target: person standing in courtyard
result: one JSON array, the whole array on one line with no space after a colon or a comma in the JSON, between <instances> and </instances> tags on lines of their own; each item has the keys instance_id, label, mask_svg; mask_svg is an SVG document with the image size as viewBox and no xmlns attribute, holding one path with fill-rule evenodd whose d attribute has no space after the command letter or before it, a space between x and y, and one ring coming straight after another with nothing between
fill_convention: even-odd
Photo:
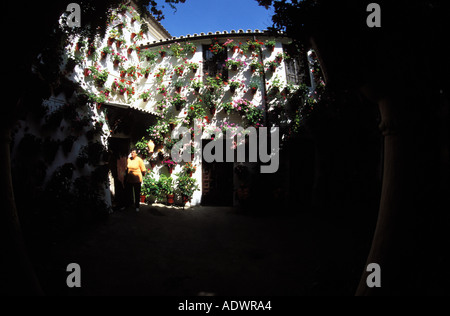
<instances>
[{"instance_id":1,"label":"person standing in courtyard","mask_svg":"<svg viewBox=\"0 0 450 316\"><path fill-rule=\"evenodd\" d=\"M143 160L137 155L137 150L133 149L127 163L126 184L126 193L128 197L132 202L134 196L134 203L137 212L139 212L141 188L143 180L146 170Z\"/></svg>"}]
</instances>

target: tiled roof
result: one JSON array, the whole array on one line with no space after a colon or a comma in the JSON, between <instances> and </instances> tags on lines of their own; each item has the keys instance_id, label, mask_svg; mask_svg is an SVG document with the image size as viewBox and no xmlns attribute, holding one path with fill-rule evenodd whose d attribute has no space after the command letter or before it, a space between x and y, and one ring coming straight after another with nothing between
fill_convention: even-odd
<instances>
[{"instance_id":1,"label":"tiled roof","mask_svg":"<svg viewBox=\"0 0 450 316\"><path fill-rule=\"evenodd\" d=\"M255 35L256 36L274 36L273 33L266 30L261 31L257 29L255 30L250 30L245 31L241 29L240 30L222 31L223 32L218 31L214 33L213 32L203 33L197 34L197 33L190 35L169 38L164 40L149 42L146 44L141 46L142 48L160 45L167 44L183 40L190 40L217 37L243 36ZM275 35L280 36L285 36L285 32L279 32Z\"/></svg>"}]
</instances>

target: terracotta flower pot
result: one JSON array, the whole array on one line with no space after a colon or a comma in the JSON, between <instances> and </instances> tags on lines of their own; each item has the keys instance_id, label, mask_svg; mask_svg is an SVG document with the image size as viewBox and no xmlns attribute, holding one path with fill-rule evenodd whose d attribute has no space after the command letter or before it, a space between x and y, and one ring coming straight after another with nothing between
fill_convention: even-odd
<instances>
[{"instance_id":1,"label":"terracotta flower pot","mask_svg":"<svg viewBox=\"0 0 450 316\"><path fill-rule=\"evenodd\" d=\"M114 43L115 39L113 38L108 38L108 45L110 46Z\"/></svg>"},{"instance_id":2,"label":"terracotta flower pot","mask_svg":"<svg viewBox=\"0 0 450 316\"><path fill-rule=\"evenodd\" d=\"M133 50L134 49L130 48L127 50L128 55L132 54Z\"/></svg>"},{"instance_id":3,"label":"terracotta flower pot","mask_svg":"<svg viewBox=\"0 0 450 316\"><path fill-rule=\"evenodd\" d=\"M146 196L140 196L140 202L142 203L146 203Z\"/></svg>"},{"instance_id":4,"label":"terracotta flower pot","mask_svg":"<svg viewBox=\"0 0 450 316\"><path fill-rule=\"evenodd\" d=\"M190 200L190 197L183 195L182 198L184 206L185 205L189 202L190 202L191 198Z\"/></svg>"},{"instance_id":5,"label":"terracotta flower pot","mask_svg":"<svg viewBox=\"0 0 450 316\"><path fill-rule=\"evenodd\" d=\"M172 193L171 195L167 195L167 202L169 205L173 205L174 203L174 196Z\"/></svg>"},{"instance_id":6,"label":"terracotta flower pot","mask_svg":"<svg viewBox=\"0 0 450 316\"><path fill-rule=\"evenodd\" d=\"M132 41L137 35L136 33L132 33L130 38L131 38Z\"/></svg>"}]
</instances>

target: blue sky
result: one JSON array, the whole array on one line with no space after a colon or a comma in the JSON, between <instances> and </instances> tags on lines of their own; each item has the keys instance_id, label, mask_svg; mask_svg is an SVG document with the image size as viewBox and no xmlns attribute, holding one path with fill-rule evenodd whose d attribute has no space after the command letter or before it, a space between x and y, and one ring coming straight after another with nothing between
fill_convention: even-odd
<instances>
[{"instance_id":1,"label":"blue sky","mask_svg":"<svg viewBox=\"0 0 450 316\"><path fill-rule=\"evenodd\" d=\"M202 32L207 33L209 32L238 30L242 29L246 31L247 29L256 30L254 29L264 30L272 25L271 17L273 13L272 9L268 10L258 5L257 1L253 0L188 0L183 4L178 4L176 12L167 5L162 9L165 14L165 19L160 22L172 35L177 37L195 33L199 34Z\"/></svg>"}]
</instances>

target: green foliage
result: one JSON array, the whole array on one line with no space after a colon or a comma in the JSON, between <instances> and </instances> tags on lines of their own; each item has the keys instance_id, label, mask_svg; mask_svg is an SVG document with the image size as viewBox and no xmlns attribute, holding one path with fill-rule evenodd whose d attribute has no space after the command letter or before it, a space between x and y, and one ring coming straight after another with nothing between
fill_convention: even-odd
<instances>
[{"instance_id":1,"label":"green foliage","mask_svg":"<svg viewBox=\"0 0 450 316\"><path fill-rule=\"evenodd\" d=\"M187 112L188 116L191 120L198 119L202 119L205 117L206 113L204 108L203 105L199 104L195 104L190 106Z\"/></svg>"},{"instance_id":2,"label":"green foliage","mask_svg":"<svg viewBox=\"0 0 450 316\"><path fill-rule=\"evenodd\" d=\"M147 200L150 196L158 197L160 194L160 190L159 183L155 178L153 172L149 172L144 176L141 190L141 194L145 196L146 196Z\"/></svg>"},{"instance_id":3,"label":"green foliage","mask_svg":"<svg viewBox=\"0 0 450 316\"><path fill-rule=\"evenodd\" d=\"M176 188L179 193L183 196L188 197L190 200L195 192L200 190L200 188L198 184L197 183L196 179L190 177L186 175L179 176L176 182Z\"/></svg>"},{"instance_id":4,"label":"green foliage","mask_svg":"<svg viewBox=\"0 0 450 316\"><path fill-rule=\"evenodd\" d=\"M172 177L161 174L157 184L159 189L159 193L158 191L160 197L164 197L164 195L170 195L174 194L175 189L174 188L174 181Z\"/></svg>"},{"instance_id":5,"label":"green foliage","mask_svg":"<svg viewBox=\"0 0 450 316\"><path fill-rule=\"evenodd\" d=\"M136 143L134 147L137 148L138 152L138 156L139 154L144 160L149 158L150 156L150 154L148 150L148 146L149 140L144 137L141 140Z\"/></svg>"}]
</instances>

